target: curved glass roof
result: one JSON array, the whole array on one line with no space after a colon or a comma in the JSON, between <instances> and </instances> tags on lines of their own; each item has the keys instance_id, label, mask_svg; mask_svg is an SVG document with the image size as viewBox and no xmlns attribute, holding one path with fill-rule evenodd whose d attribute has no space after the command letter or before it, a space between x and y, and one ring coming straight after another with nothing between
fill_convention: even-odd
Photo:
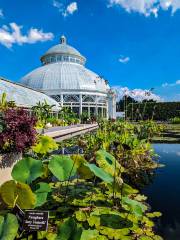
<instances>
[{"instance_id":1,"label":"curved glass roof","mask_svg":"<svg viewBox=\"0 0 180 240\"><path fill-rule=\"evenodd\" d=\"M39 101L43 103L45 99L49 105L55 105L53 108L54 111L56 111L60 109L59 104L53 99L49 97L45 94L43 93L24 86L10 81L0 77L0 98L4 91L7 95L7 100L10 101L15 101L16 105L20 107L24 107L29 108L36 105Z\"/></svg>"},{"instance_id":2,"label":"curved glass roof","mask_svg":"<svg viewBox=\"0 0 180 240\"><path fill-rule=\"evenodd\" d=\"M103 78L101 78L95 73L89 70L82 65L76 63L62 62L57 63L49 64L36 69L28 74L22 78L22 83L33 88L48 92L48 90L58 90L58 89L67 91L72 90L84 90L96 92L107 93L110 88Z\"/></svg>"}]
</instances>

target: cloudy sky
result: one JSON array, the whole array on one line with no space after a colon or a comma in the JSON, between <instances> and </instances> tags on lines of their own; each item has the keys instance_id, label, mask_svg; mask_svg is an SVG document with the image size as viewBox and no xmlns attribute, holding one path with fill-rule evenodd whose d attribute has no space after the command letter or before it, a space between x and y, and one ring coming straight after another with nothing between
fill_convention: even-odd
<instances>
[{"instance_id":1,"label":"cloudy sky","mask_svg":"<svg viewBox=\"0 0 180 240\"><path fill-rule=\"evenodd\" d=\"M180 0L74 0L15 0L0 0L0 75L13 81L17 81L28 72L41 65L39 59L47 49L53 45L58 43L61 35L66 34L69 44L77 48L88 59L87 63L87 67L108 79L111 85L116 87L119 93L132 91L137 96L143 96L143 90L154 88L154 98L164 100L180 100Z\"/></svg>"}]
</instances>

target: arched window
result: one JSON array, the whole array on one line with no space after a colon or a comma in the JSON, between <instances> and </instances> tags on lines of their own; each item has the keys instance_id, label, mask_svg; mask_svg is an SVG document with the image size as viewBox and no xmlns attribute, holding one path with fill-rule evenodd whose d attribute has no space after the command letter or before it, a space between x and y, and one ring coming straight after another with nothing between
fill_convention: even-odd
<instances>
[{"instance_id":1,"label":"arched window","mask_svg":"<svg viewBox=\"0 0 180 240\"><path fill-rule=\"evenodd\" d=\"M83 102L95 102L95 97L93 96L84 96L83 98Z\"/></svg>"},{"instance_id":2,"label":"arched window","mask_svg":"<svg viewBox=\"0 0 180 240\"><path fill-rule=\"evenodd\" d=\"M79 102L79 97L76 95L67 95L65 96L64 97L64 102L71 102L69 103L74 102Z\"/></svg>"},{"instance_id":3,"label":"arched window","mask_svg":"<svg viewBox=\"0 0 180 240\"><path fill-rule=\"evenodd\" d=\"M58 102L62 101L61 100L61 96L59 95L52 95L51 98L52 98Z\"/></svg>"}]
</instances>

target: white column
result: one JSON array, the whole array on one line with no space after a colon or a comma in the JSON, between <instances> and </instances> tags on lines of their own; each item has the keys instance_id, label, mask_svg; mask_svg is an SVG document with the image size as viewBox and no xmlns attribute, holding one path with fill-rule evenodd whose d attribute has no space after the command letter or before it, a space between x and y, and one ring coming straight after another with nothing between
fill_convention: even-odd
<instances>
[{"instance_id":1,"label":"white column","mask_svg":"<svg viewBox=\"0 0 180 240\"><path fill-rule=\"evenodd\" d=\"M103 106L101 109L101 117L104 118L103 115Z\"/></svg>"},{"instance_id":2,"label":"white column","mask_svg":"<svg viewBox=\"0 0 180 240\"><path fill-rule=\"evenodd\" d=\"M96 95L95 100L96 101L95 114L96 118L98 115L98 105L96 104L98 104L97 100L98 102L98 97Z\"/></svg>"},{"instance_id":3,"label":"white column","mask_svg":"<svg viewBox=\"0 0 180 240\"><path fill-rule=\"evenodd\" d=\"M63 107L63 94L60 95L61 99L61 107Z\"/></svg>"},{"instance_id":4,"label":"white column","mask_svg":"<svg viewBox=\"0 0 180 240\"><path fill-rule=\"evenodd\" d=\"M88 104L88 118L90 118L90 106Z\"/></svg>"},{"instance_id":5,"label":"white column","mask_svg":"<svg viewBox=\"0 0 180 240\"><path fill-rule=\"evenodd\" d=\"M82 115L82 94L80 94L79 97L79 115Z\"/></svg>"}]
</instances>

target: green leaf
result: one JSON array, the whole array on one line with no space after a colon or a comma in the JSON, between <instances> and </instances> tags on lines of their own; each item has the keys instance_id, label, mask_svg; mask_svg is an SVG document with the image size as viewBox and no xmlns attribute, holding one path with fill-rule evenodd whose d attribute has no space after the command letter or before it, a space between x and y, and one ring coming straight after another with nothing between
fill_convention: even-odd
<instances>
[{"instance_id":1,"label":"green leaf","mask_svg":"<svg viewBox=\"0 0 180 240\"><path fill-rule=\"evenodd\" d=\"M83 222L87 220L87 213L81 210L77 211L76 210L75 215L77 220L81 222Z\"/></svg>"},{"instance_id":2,"label":"green leaf","mask_svg":"<svg viewBox=\"0 0 180 240\"><path fill-rule=\"evenodd\" d=\"M131 211L137 216L142 216L145 211L147 210L147 206L146 206L140 202L139 202L135 200L133 200L128 197L123 197L122 199L123 207L127 210L128 210L126 206L128 206L130 208L130 212Z\"/></svg>"},{"instance_id":3,"label":"green leaf","mask_svg":"<svg viewBox=\"0 0 180 240\"><path fill-rule=\"evenodd\" d=\"M104 171L104 170L98 167L94 164L88 164L88 162L85 166L89 167L89 168L95 175L96 176L102 180L108 183L113 183L114 180L112 176Z\"/></svg>"},{"instance_id":4,"label":"green leaf","mask_svg":"<svg viewBox=\"0 0 180 240\"><path fill-rule=\"evenodd\" d=\"M160 217L162 216L162 213L158 212L155 212L151 213L147 213L147 217L151 218Z\"/></svg>"},{"instance_id":5,"label":"green leaf","mask_svg":"<svg viewBox=\"0 0 180 240\"><path fill-rule=\"evenodd\" d=\"M38 189L34 192L36 195L36 199L37 199L35 207L37 207L41 206L46 202L48 193L51 192L51 188L50 188L49 184L42 182L41 182L37 184Z\"/></svg>"},{"instance_id":6,"label":"green leaf","mask_svg":"<svg viewBox=\"0 0 180 240\"><path fill-rule=\"evenodd\" d=\"M56 178L58 178L58 180L63 181L67 180L71 177L75 175L76 171L74 164L74 163L70 157L69 156L65 156L61 155L62 156L56 155L55 155L51 157L48 167L49 169Z\"/></svg>"},{"instance_id":7,"label":"green leaf","mask_svg":"<svg viewBox=\"0 0 180 240\"><path fill-rule=\"evenodd\" d=\"M137 190L133 188L129 185L125 183L123 183L122 188L122 194L126 196L126 195L130 195L133 194L138 193L138 190Z\"/></svg>"},{"instance_id":8,"label":"green leaf","mask_svg":"<svg viewBox=\"0 0 180 240\"><path fill-rule=\"evenodd\" d=\"M74 163L76 168L77 168L77 173L79 174L80 178L87 179L89 179L93 178L94 175L87 166L84 165L88 162L84 159L84 157L80 155L72 155L71 158L72 159Z\"/></svg>"},{"instance_id":9,"label":"green leaf","mask_svg":"<svg viewBox=\"0 0 180 240\"><path fill-rule=\"evenodd\" d=\"M0 216L0 239L3 240L14 240L17 234L18 229L19 225L18 227L18 222L16 216L12 214L8 213L5 217Z\"/></svg>"},{"instance_id":10,"label":"green leaf","mask_svg":"<svg viewBox=\"0 0 180 240\"><path fill-rule=\"evenodd\" d=\"M69 240L76 228L76 224L73 218L70 218L67 220L62 224L60 226L58 230L58 235L56 239L57 240Z\"/></svg>"},{"instance_id":11,"label":"green leaf","mask_svg":"<svg viewBox=\"0 0 180 240\"><path fill-rule=\"evenodd\" d=\"M17 162L15 166L13 167L12 174L11 174L14 180L19 181L17 182L28 183L28 184L30 183L34 180L41 176L42 176L43 172L43 166L42 161L34 159L30 157L27 157Z\"/></svg>"},{"instance_id":12,"label":"green leaf","mask_svg":"<svg viewBox=\"0 0 180 240\"><path fill-rule=\"evenodd\" d=\"M36 203L36 197L33 193L31 189L27 184L21 183L16 183L15 181L11 180L9 181L4 183L0 188L0 194L3 200L9 207L13 208L15 204L17 204L23 209L33 209Z\"/></svg>"},{"instance_id":13,"label":"green leaf","mask_svg":"<svg viewBox=\"0 0 180 240\"><path fill-rule=\"evenodd\" d=\"M99 235L99 232L97 230L93 230L87 229L89 230L83 230L80 240L96 240Z\"/></svg>"},{"instance_id":14,"label":"green leaf","mask_svg":"<svg viewBox=\"0 0 180 240\"><path fill-rule=\"evenodd\" d=\"M36 154L45 155L50 152L54 150L57 150L58 149L58 145L56 143L52 138L48 136L42 136L44 135L40 136L38 141L37 145L33 146L32 148L33 150Z\"/></svg>"},{"instance_id":15,"label":"green leaf","mask_svg":"<svg viewBox=\"0 0 180 240\"><path fill-rule=\"evenodd\" d=\"M120 173L124 171L124 170L123 166L122 168L118 161L116 161L115 157L104 150L100 150L96 152L96 161L99 167L103 169L105 171L113 176L114 176L115 171L119 176Z\"/></svg>"}]
</instances>

